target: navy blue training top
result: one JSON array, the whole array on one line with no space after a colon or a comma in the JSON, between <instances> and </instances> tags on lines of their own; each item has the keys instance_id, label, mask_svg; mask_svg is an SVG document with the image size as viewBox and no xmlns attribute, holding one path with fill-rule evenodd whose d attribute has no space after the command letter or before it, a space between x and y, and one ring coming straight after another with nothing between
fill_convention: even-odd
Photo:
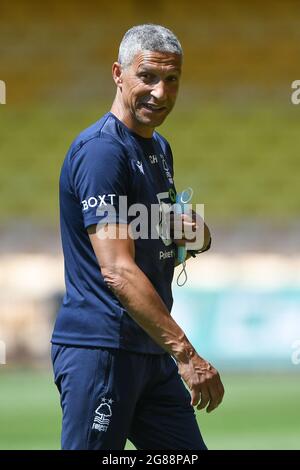
<instances>
[{"instance_id":1,"label":"navy blue training top","mask_svg":"<svg viewBox=\"0 0 300 470\"><path fill-rule=\"evenodd\" d=\"M171 149L167 141L155 131L152 138L144 138L131 131L110 112L80 134L72 144L63 163L60 179L60 211L61 233L65 264L65 277L66 291L56 321L52 337L52 343L77 346L106 347L118 348L143 353L160 354L164 352L130 316L117 298L105 283L87 232L87 227L98 223L106 215L109 222L110 214L104 210L111 204L116 209L116 220L122 223L131 223L135 217L122 214L119 203L119 196L127 196L128 206L137 203L142 203L150 210L151 204L159 204L162 210L174 202L175 189L173 181L173 166ZM161 217L159 224L151 228L159 234L155 239L147 238L138 238L135 242L135 262L151 282L170 312L173 301L171 287L174 269L175 244L161 232ZM149 223L148 234L152 231ZM99 209L103 210L101 215Z\"/></svg>"}]
</instances>

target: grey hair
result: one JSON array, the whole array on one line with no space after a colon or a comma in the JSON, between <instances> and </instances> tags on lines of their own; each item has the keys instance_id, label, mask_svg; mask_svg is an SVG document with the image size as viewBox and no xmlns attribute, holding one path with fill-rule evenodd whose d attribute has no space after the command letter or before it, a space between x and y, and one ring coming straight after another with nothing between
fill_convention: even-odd
<instances>
[{"instance_id":1,"label":"grey hair","mask_svg":"<svg viewBox=\"0 0 300 470\"><path fill-rule=\"evenodd\" d=\"M131 64L136 54L143 51L147 50L156 52L171 53L177 54L182 56L183 54L182 48L180 42L172 31L160 25L152 24L145 24L139 25L133 27L126 32L120 44L119 51L118 62L125 68Z\"/></svg>"}]
</instances>

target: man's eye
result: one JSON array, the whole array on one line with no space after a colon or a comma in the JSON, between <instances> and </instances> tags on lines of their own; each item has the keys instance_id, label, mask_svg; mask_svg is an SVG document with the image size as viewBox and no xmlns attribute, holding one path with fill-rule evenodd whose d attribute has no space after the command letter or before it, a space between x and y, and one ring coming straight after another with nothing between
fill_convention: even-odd
<instances>
[{"instance_id":1,"label":"man's eye","mask_svg":"<svg viewBox=\"0 0 300 470\"><path fill-rule=\"evenodd\" d=\"M175 82L178 81L178 77L176 76L169 76L167 80L171 82Z\"/></svg>"},{"instance_id":2,"label":"man's eye","mask_svg":"<svg viewBox=\"0 0 300 470\"><path fill-rule=\"evenodd\" d=\"M141 77L146 80L150 80L152 78L150 74L146 73L141 74Z\"/></svg>"}]
</instances>

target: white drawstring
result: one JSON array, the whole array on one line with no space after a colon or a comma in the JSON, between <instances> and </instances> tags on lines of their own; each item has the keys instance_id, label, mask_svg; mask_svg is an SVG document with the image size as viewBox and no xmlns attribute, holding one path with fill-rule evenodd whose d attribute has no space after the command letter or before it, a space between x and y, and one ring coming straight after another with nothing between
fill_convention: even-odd
<instances>
[{"instance_id":1,"label":"white drawstring","mask_svg":"<svg viewBox=\"0 0 300 470\"><path fill-rule=\"evenodd\" d=\"M182 269L177 278L177 282L176 280L178 286L180 287L184 286L187 281L188 277L187 276L186 268L186 264L185 260L182 264ZM181 276L184 272L185 278L183 283L179 283L179 280Z\"/></svg>"}]
</instances>

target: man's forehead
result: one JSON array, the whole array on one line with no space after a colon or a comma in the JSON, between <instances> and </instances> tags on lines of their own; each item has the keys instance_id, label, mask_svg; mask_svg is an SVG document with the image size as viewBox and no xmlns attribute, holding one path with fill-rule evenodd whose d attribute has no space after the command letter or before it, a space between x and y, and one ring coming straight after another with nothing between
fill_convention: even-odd
<instances>
[{"instance_id":1,"label":"man's forehead","mask_svg":"<svg viewBox=\"0 0 300 470\"><path fill-rule=\"evenodd\" d=\"M152 51L141 51L136 54L133 61L133 65L138 69L160 67L165 67L170 68L176 70L180 72L181 71L182 57L178 54L164 52Z\"/></svg>"}]
</instances>

